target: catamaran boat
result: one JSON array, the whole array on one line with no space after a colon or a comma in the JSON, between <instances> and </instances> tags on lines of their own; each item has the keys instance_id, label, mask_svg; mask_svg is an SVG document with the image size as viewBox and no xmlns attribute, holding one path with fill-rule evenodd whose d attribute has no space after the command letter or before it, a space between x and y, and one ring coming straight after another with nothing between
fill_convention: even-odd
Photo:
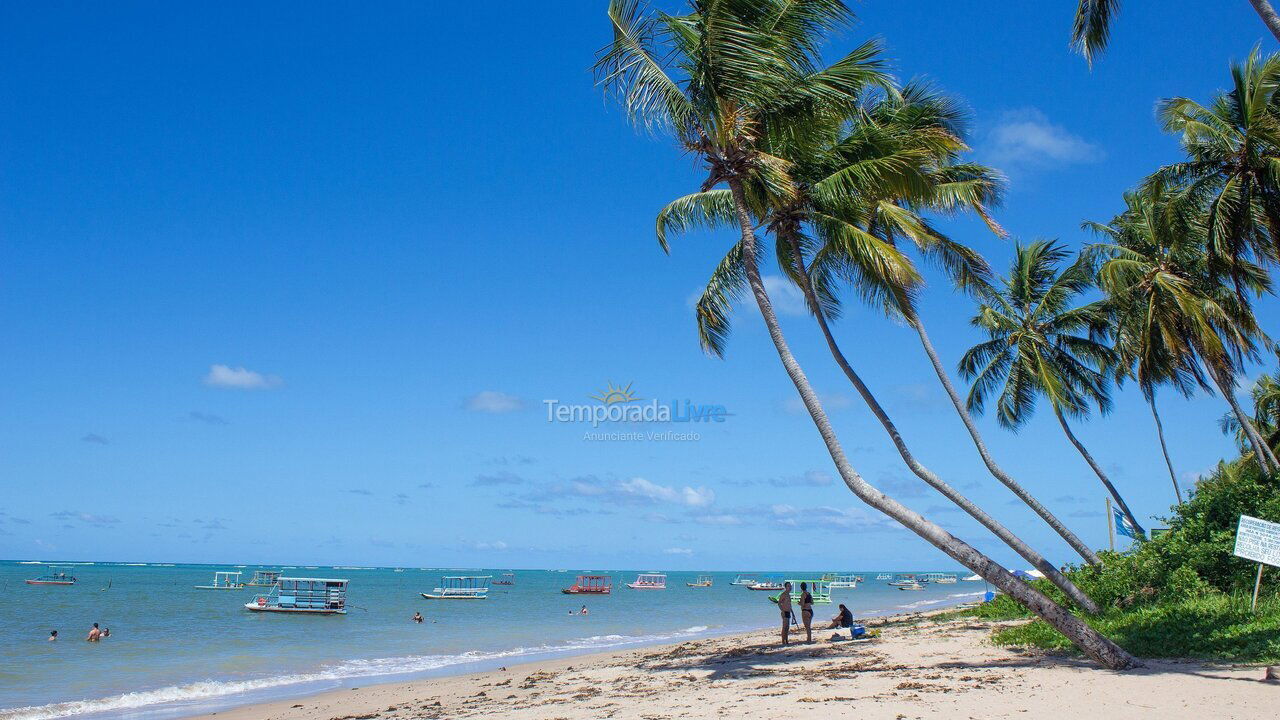
<instances>
[{"instance_id":1,"label":"catamaran boat","mask_svg":"<svg viewBox=\"0 0 1280 720\"><path fill-rule=\"evenodd\" d=\"M193 586L197 589L240 589L246 586L240 580L242 573L238 571L221 571L215 572L215 576L211 585L199 585Z\"/></svg>"},{"instance_id":2,"label":"catamaran boat","mask_svg":"<svg viewBox=\"0 0 1280 720\"><path fill-rule=\"evenodd\" d=\"M830 573L823 576L822 580L828 583L831 588L856 588L858 583L862 581L861 577L851 574L844 574Z\"/></svg>"},{"instance_id":3,"label":"catamaran boat","mask_svg":"<svg viewBox=\"0 0 1280 720\"><path fill-rule=\"evenodd\" d=\"M349 581L345 579L313 578L296 578L280 577L275 585L269 593L256 596L243 607L251 611L314 614L345 614L346 593Z\"/></svg>"},{"instance_id":4,"label":"catamaran boat","mask_svg":"<svg viewBox=\"0 0 1280 720\"><path fill-rule=\"evenodd\" d=\"M825 579L789 579L785 582L790 582L792 587L792 601L798 604L801 596L800 587L802 583L806 585L814 604L828 604L832 603L831 594L831 583ZM779 595L770 596L770 600L775 603L779 602L780 592Z\"/></svg>"},{"instance_id":5,"label":"catamaran boat","mask_svg":"<svg viewBox=\"0 0 1280 720\"><path fill-rule=\"evenodd\" d=\"M738 586L749 586L759 581L758 575L753 573L738 574L731 583L731 585Z\"/></svg>"},{"instance_id":6,"label":"catamaran boat","mask_svg":"<svg viewBox=\"0 0 1280 720\"><path fill-rule=\"evenodd\" d=\"M893 576L888 573L881 573L876 576L876 580L884 581L891 580Z\"/></svg>"},{"instance_id":7,"label":"catamaran boat","mask_svg":"<svg viewBox=\"0 0 1280 720\"><path fill-rule=\"evenodd\" d=\"M666 590L666 575L657 573L644 573L638 575L634 582L625 584L628 588L640 590Z\"/></svg>"},{"instance_id":8,"label":"catamaran boat","mask_svg":"<svg viewBox=\"0 0 1280 720\"><path fill-rule=\"evenodd\" d=\"M896 587L900 587L920 584L920 582L916 575L912 574L899 574L894 580L889 582L888 585Z\"/></svg>"},{"instance_id":9,"label":"catamaran boat","mask_svg":"<svg viewBox=\"0 0 1280 720\"><path fill-rule=\"evenodd\" d=\"M44 585L67 586L76 584L77 579L63 571L57 571L32 579L24 580L27 585Z\"/></svg>"},{"instance_id":10,"label":"catamaran boat","mask_svg":"<svg viewBox=\"0 0 1280 720\"><path fill-rule=\"evenodd\" d=\"M425 599L451 600L474 599L486 599L489 591L489 584L491 576L447 576L441 578L441 584L430 593L420 593Z\"/></svg>"},{"instance_id":11,"label":"catamaran boat","mask_svg":"<svg viewBox=\"0 0 1280 720\"><path fill-rule=\"evenodd\" d=\"M748 590L759 591L780 591L784 589L783 583L773 580L760 580L748 586Z\"/></svg>"},{"instance_id":12,"label":"catamaran boat","mask_svg":"<svg viewBox=\"0 0 1280 720\"><path fill-rule=\"evenodd\" d=\"M908 591L916 591L925 589L925 585L918 582L911 582L913 583L904 584L890 583L893 585L897 586L899 590Z\"/></svg>"},{"instance_id":13,"label":"catamaran boat","mask_svg":"<svg viewBox=\"0 0 1280 720\"><path fill-rule=\"evenodd\" d=\"M707 575L700 575L695 582L690 582L686 583L688 587L695 588L713 587L713 580L711 576Z\"/></svg>"},{"instance_id":14,"label":"catamaran boat","mask_svg":"<svg viewBox=\"0 0 1280 720\"><path fill-rule=\"evenodd\" d=\"M578 575L573 585L567 588L562 589L563 594L583 594L606 595L611 593L612 580L611 576L603 575Z\"/></svg>"},{"instance_id":15,"label":"catamaran boat","mask_svg":"<svg viewBox=\"0 0 1280 720\"><path fill-rule=\"evenodd\" d=\"M279 579L282 573L278 571L266 570L257 570L245 585L249 587L269 587L274 586Z\"/></svg>"},{"instance_id":16,"label":"catamaran boat","mask_svg":"<svg viewBox=\"0 0 1280 720\"><path fill-rule=\"evenodd\" d=\"M515 586L515 576L513 572L506 572L497 580L492 581L491 585L511 586Z\"/></svg>"},{"instance_id":17,"label":"catamaran boat","mask_svg":"<svg viewBox=\"0 0 1280 720\"><path fill-rule=\"evenodd\" d=\"M941 573L926 573L920 577L922 582L928 582L938 584L955 584L957 581L957 576L953 574Z\"/></svg>"}]
</instances>

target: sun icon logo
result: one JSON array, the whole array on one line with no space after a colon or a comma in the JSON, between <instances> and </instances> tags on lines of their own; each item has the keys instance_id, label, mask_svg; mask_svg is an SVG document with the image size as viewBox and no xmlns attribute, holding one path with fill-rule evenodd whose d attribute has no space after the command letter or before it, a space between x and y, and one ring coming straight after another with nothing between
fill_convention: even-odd
<instances>
[{"instance_id":1,"label":"sun icon logo","mask_svg":"<svg viewBox=\"0 0 1280 720\"><path fill-rule=\"evenodd\" d=\"M606 405L610 405L618 403L626 403L633 402L639 399L633 393L631 389L633 383L624 386L616 386L609 382L605 391L597 395L590 396L594 399L598 400Z\"/></svg>"}]
</instances>

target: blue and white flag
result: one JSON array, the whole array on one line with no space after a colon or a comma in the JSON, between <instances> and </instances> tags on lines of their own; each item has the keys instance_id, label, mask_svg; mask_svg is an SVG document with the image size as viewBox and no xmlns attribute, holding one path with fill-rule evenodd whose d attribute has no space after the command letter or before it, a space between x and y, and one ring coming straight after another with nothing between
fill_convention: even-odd
<instances>
[{"instance_id":1,"label":"blue and white flag","mask_svg":"<svg viewBox=\"0 0 1280 720\"><path fill-rule=\"evenodd\" d=\"M1112 508L1114 526L1117 534L1127 536L1137 540L1140 534L1119 508Z\"/></svg>"}]
</instances>

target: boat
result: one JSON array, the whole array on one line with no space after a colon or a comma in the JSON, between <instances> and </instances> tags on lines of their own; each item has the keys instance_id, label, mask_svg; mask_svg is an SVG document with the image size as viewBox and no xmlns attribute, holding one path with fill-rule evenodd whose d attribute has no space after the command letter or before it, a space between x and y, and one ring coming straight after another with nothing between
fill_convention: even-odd
<instances>
[{"instance_id":1,"label":"boat","mask_svg":"<svg viewBox=\"0 0 1280 720\"><path fill-rule=\"evenodd\" d=\"M771 580L760 580L748 586L748 590L759 591L779 591L784 589L783 583Z\"/></svg>"},{"instance_id":2,"label":"boat","mask_svg":"<svg viewBox=\"0 0 1280 720\"><path fill-rule=\"evenodd\" d=\"M57 571L34 578L25 580L27 585L44 585L67 586L76 584L77 579L63 571Z\"/></svg>"},{"instance_id":3,"label":"boat","mask_svg":"<svg viewBox=\"0 0 1280 720\"><path fill-rule=\"evenodd\" d=\"M424 599L452 600L475 599L486 599L488 595L491 576L446 576L441 578L440 586L435 588L432 593L420 593Z\"/></svg>"},{"instance_id":4,"label":"boat","mask_svg":"<svg viewBox=\"0 0 1280 720\"><path fill-rule=\"evenodd\" d=\"M980 575L975 574L970 576L963 578L963 581L968 582L980 582L984 580Z\"/></svg>"},{"instance_id":5,"label":"boat","mask_svg":"<svg viewBox=\"0 0 1280 720\"><path fill-rule=\"evenodd\" d=\"M282 574L280 571L266 570L257 570L245 585L249 587L269 587L274 586Z\"/></svg>"},{"instance_id":6,"label":"boat","mask_svg":"<svg viewBox=\"0 0 1280 720\"><path fill-rule=\"evenodd\" d=\"M888 585L898 587L920 584L920 582L915 574L899 574L894 580L889 582Z\"/></svg>"},{"instance_id":7,"label":"boat","mask_svg":"<svg viewBox=\"0 0 1280 720\"><path fill-rule=\"evenodd\" d=\"M611 576L603 575L578 575L573 585L561 591L565 594L583 594L606 595L611 593L612 581Z\"/></svg>"},{"instance_id":8,"label":"boat","mask_svg":"<svg viewBox=\"0 0 1280 720\"><path fill-rule=\"evenodd\" d=\"M695 588L713 587L713 580L711 576L707 575L700 575L695 582L690 582L686 583L688 587Z\"/></svg>"},{"instance_id":9,"label":"boat","mask_svg":"<svg viewBox=\"0 0 1280 720\"><path fill-rule=\"evenodd\" d=\"M926 573L921 576L921 582L928 582L938 584L955 584L957 581L957 576L953 574L943 573Z\"/></svg>"},{"instance_id":10,"label":"boat","mask_svg":"<svg viewBox=\"0 0 1280 720\"><path fill-rule=\"evenodd\" d=\"M845 574L829 573L823 576L822 580L828 583L831 588L856 588L858 583L862 581L861 577L851 574Z\"/></svg>"},{"instance_id":11,"label":"boat","mask_svg":"<svg viewBox=\"0 0 1280 720\"><path fill-rule=\"evenodd\" d=\"M217 571L211 585L199 585L193 586L197 589L239 589L246 586L240 580L242 573L238 571Z\"/></svg>"},{"instance_id":12,"label":"boat","mask_svg":"<svg viewBox=\"0 0 1280 720\"><path fill-rule=\"evenodd\" d=\"M317 578L300 578L280 577L275 585L269 593L256 596L244 606L248 610L258 612L270 612L316 614L346 614L346 597L349 580L345 579Z\"/></svg>"},{"instance_id":13,"label":"boat","mask_svg":"<svg viewBox=\"0 0 1280 720\"><path fill-rule=\"evenodd\" d=\"M639 590L643 589L650 590L666 590L666 575L657 573L643 573L638 575L635 581L625 584L629 588Z\"/></svg>"},{"instance_id":14,"label":"boat","mask_svg":"<svg viewBox=\"0 0 1280 720\"><path fill-rule=\"evenodd\" d=\"M491 585L514 586L515 584L515 576L513 572L506 572L497 580L492 581Z\"/></svg>"},{"instance_id":15,"label":"boat","mask_svg":"<svg viewBox=\"0 0 1280 720\"><path fill-rule=\"evenodd\" d=\"M917 581L913 583L896 585L899 590L908 591L913 591L924 590L925 586Z\"/></svg>"},{"instance_id":16,"label":"boat","mask_svg":"<svg viewBox=\"0 0 1280 720\"><path fill-rule=\"evenodd\" d=\"M760 581L758 575L754 573L738 574L730 584L736 586L750 586Z\"/></svg>"},{"instance_id":17,"label":"boat","mask_svg":"<svg viewBox=\"0 0 1280 720\"><path fill-rule=\"evenodd\" d=\"M888 573L881 573L876 576L876 580L879 580L883 581L892 579L892 575Z\"/></svg>"},{"instance_id":18,"label":"boat","mask_svg":"<svg viewBox=\"0 0 1280 720\"><path fill-rule=\"evenodd\" d=\"M831 583L825 579L809 579L787 579L792 586L791 595L793 602L798 604L802 593L800 589L801 584L805 584L812 598L814 604L828 604L832 603L831 594ZM777 603L781 594L769 597L772 602Z\"/></svg>"}]
</instances>

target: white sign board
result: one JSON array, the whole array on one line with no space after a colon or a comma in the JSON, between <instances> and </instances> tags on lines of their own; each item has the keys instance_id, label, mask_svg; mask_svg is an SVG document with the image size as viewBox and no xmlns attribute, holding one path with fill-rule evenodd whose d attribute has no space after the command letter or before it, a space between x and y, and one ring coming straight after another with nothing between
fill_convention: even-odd
<instances>
[{"instance_id":1,"label":"white sign board","mask_svg":"<svg viewBox=\"0 0 1280 720\"><path fill-rule=\"evenodd\" d=\"M1234 554L1245 559L1274 566L1280 567L1280 524L1242 515L1239 521Z\"/></svg>"}]
</instances>

